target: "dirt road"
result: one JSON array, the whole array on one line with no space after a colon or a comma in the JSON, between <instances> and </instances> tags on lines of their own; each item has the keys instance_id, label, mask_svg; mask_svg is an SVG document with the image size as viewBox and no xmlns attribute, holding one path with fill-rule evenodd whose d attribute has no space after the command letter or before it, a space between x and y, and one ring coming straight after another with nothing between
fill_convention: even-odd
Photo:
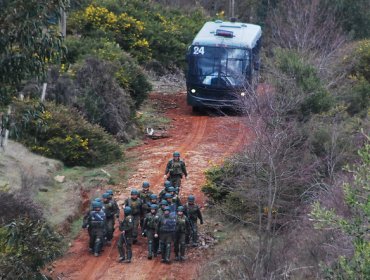
<instances>
[{"instance_id":1,"label":"dirt road","mask_svg":"<svg viewBox=\"0 0 370 280\"><path fill-rule=\"evenodd\" d=\"M166 116L172 119L172 126L169 131L170 137L156 140L149 139L142 145L128 151L131 157L136 157L134 164L135 173L131 177L127 183L127 187L117 199L123 202L132 187L140 188L142 182L146 180L151 183L151 190L158 194L163 187L163 178L165 167L173 152L178 150L181 154L181 158L185 160L189 175L187 180L183 180L182 187L182 201L184 202L189 194L195 194L197 204L203 205L205 199L200 189L205 179L203 171L215 164L220 163L224 158L240 149L248 139L248 130L244 125L241 117L233 116L210 116L206 114L193 114L190 106L186 106L186 95L182 93L168 95L158 94L152 94L150 98L165 108L171 108L166 111ZM117 247L118 230L116 230L114 241L110 247L105 247L104 251L100 257L94 257L87 252L88 237L85 231L81 232L65 256L54 263L55 267L53 274L54 279L133 279L138 280L143 279L196 279L197 270L207 259L205 249L199 248L187 250L187 260L182 263L174 262L170 265L160 263L160 257L154 260L147 260L146 240L140 237L138 245L134 245L133 254L133 262L129 264L121 264L117 263L118 256ZM171 259L175 258L172 251Z\"/></svg>"}]
</instances>

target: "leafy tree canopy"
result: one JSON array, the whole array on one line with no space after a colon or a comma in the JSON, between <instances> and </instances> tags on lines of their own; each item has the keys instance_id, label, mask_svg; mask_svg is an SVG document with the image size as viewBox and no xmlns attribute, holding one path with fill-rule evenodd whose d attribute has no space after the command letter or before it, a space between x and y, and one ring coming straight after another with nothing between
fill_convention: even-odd
<instances>
[{"instance_id":1,"label":"leafy tree canopy","mask_svg":"<svg viewBox=\"0 0 370 280\"><path fill-rule=\"evenodd\" d=\"M57 25L59 21L61 9L65 9L70 0L0 0L0 89L0 103L6 103L11 95L24 79L35 77L39 78L44 76L46 72L46 66L48 62L58 60L63 52L62 38Z\"/></svg>"}]
</instances>

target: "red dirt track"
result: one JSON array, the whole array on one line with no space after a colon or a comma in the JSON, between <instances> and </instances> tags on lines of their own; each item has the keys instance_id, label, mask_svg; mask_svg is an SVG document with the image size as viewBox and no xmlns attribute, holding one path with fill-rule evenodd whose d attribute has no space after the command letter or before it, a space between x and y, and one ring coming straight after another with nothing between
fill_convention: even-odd
<instances>
[{"instance_id":1,"label":"red dirt track","mask_svg":"<svg viewBox=\"0 0 370 280\"><path fill-rule=\"evenodd\" d=\"M118 190L123 194L117 198L121 204L128 195L132 187L140 189L143 181L150 181L152 191L157 194L163 187L163 178L165 167L173 152L178 150L181 154L181 158L185 161L189 175L187 180L182 181L181 199L184 203L188 194L195 194L197 204L203 205L206 199L199 189L205 180L204 171L213 165L221 162L228 156L240 150L247 141L249 133L243 122L243 118L239 116L210 116L206 114L194 114L190 107L186 105L186 93L170 94L160 94L152 93L150 98L165 108L171 108L166 111L166 116L173 120L169 132L170 137L156 140L148 139L144 144L127 151L128 156L136 158L133 163L134 173L127 183L123 182L127 189ZM117 245L119 232L117 228L111 247L105 247L101 256L95 257L88 253L88 236L86 231L81 231L79 235L65 256L54 263L55 268L52 275L54 279L132 279L137 280L152 279L197 279L197 269L207 261L207 251L202 248L191 249L186 251L187 258L185 262L178 263L173 261L174 257L173 248L171 254L172 264L161 264L159 255L155 260L147 260L147 250L146 239L139 237L139 243L133 246L133 258L132 263L128 264L117 263L118 256ZM202 232L202 226L198 226Z\"/></svg>"}]
</instances>

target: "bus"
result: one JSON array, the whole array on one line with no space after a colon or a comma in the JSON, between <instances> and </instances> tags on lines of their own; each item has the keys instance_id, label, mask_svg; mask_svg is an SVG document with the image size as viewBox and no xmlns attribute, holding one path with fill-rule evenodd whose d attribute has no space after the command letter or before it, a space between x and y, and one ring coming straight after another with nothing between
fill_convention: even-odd
<instances>
[{"instance_id":1,"label":"bus","mask_svg":"<svg viewBox=\"0 0 370 280\"><path fill-rule=\"evenodd\" d=\"M204 107L233 107L238 104L238 100L247 94L247 91L257 86L260 63L260 54L262 30L259 25L237 22L234 20L226 21L217 20L205 23L194 39L188 50L186 57L188 67L186 72L187 102L195 110Z\"/></svg>"}]
</instances>

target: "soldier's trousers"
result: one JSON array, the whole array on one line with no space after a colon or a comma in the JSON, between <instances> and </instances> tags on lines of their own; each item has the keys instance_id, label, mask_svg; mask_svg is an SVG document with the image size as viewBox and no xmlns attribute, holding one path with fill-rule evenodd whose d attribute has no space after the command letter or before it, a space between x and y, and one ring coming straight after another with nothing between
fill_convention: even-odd
<instances>
[{"instance_id":1,"label":"soldier's trousers","mask_svg":"<svg viewBox=\"0 0 370 280\"><path fill-rule=\"evenodd\" d=\"M133 240L131 236L129 236L123 235L121 232L117 246L120 257L121 257L124 259L126 259L131 260L132 256L132 244ZM127 251L127 256L126 254Z\"/></svg>"},{"instance_id":2,"label":"soldier's trousers","mask_svg":"<svg viewBox=\"0 0 370 280\"><path fill-rule=\"evenodd\" d=\"M186 244L189 244L191 240L193 244L199 243L198 242L198 230L197 221L195 220L196 221L191 221L193 231L191 231L187 232L186 237Z\"/></svg>"},{"instance_id":3,"label":"soldier's trousers","mask_svg":"<svg viewBox=\"0 0 370 280\"><path fill-rule=\"evenodd\" d=\"M171 244L174 238L174 232L161 232L160 235L161 247L162 245L161 251L162 255L162 259L168 261L170 260Z\"/></svg>"},{"instance_id":4,"label":"soldier's trousers","mask_svg":"<svg viewBox=\"0 0 370 280\"><path fill-rule=\"evenodd\" d=\"M152 257L154 253L154 257L155 256L157 255L157 251L159 246L159 238L155 238L154 236L155 232L154 229L148 229L146 232L148 243L148 256L151 257Z\"/></svg>"},{"instance_id":5,"label":"soldier's trousers","mask_svg":"<svg viewBox=\"0 0 370 280\"><path fill-rule=\"evenodd\" d=\"M138 233L138 229L140 224L140 214L138 215L134 215L133 218L133 225L132 236L133 240L137 240Z\"/></svg>"},{"instance_id":6,"label":"soldier's trousers","mask_svg":"<svg viewBox=\"0 0 370 280\"><path fill-rule=\"evenodd\" d=\"M176 232L175 236L174 245L175 249L174 247L175 256L178 257L180 252L180 256L183 257L184 257L185 253L185 241L186 233L184 232Z\"/></svg>"},{"instance_id":7,"label":"soldier's trousers","mask_svg":"<svg viewBox=\"0 0 370 280\"><path fill-rule=\"evenodd\" d=\"M100 253L103 245L103 241L105 232L104 229L99 228L97 229L91 229L89 233L90 238L89 243L89 248L95 253Z\"/></svg>"},{"instance_id":8,"label":"soldier's trousers","mask_svg":"<svg viewBox=\"0 0 370 280\"><path fill-rule=\"evenodd\" d=\"M108 218L107 219L107 228L106 237L107 241L111 241L113 237L114 229L114 223L115 221L113 216Z\"/></svg>"},{"instance_id":9,"label":"soldier's trousers","mask_svg":"<svg viewBox=\"0 0 370 280\"><path fill-rule=\"evenodd\" d=\"M180 189L181 183L182 175L170 175L168 179L171 183L172 186L176 188L177 186L178 188L178 193L180 193Z\"/></svg>"}]
</instances>

